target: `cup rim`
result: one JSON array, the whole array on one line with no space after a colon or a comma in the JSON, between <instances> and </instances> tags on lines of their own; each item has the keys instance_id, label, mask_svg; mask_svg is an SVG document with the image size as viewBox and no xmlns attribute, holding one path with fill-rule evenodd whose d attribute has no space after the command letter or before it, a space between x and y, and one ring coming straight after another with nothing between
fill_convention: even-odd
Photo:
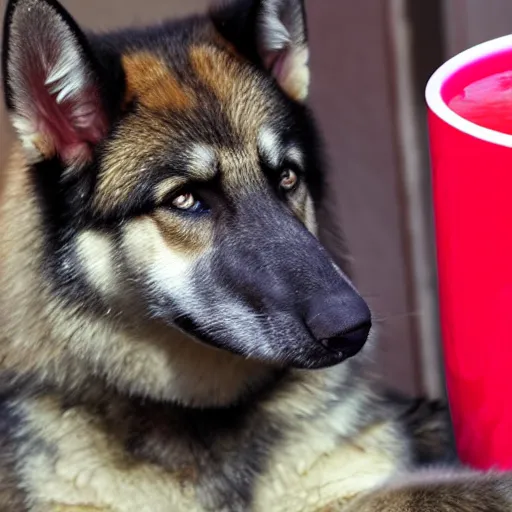
<instances>
[{"instance_id":1,"label":"cup rim","mask_svg":"<svg viewBox=\"0 0 512 512\"><path fill-rule=\"evenodd\" d=\"M445 122L460 131L481 140L503 146L512 147L512 135L483 127L466 119L452 111L443 99L441 93L444 83L456 72L467 65L482 58L508 49L512 50L512 35L507 35L478 44L454 56L438 68L433 74L426 85L425 94L426 103L430 110Z\"/></svg>"}]
</instances>

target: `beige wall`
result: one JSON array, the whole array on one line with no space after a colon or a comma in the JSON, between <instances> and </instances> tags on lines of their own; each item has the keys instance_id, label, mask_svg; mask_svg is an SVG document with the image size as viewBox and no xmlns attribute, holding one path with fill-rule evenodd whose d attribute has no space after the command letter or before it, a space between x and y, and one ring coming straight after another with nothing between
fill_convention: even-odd
<instances>
[{"instance_id":1,"label":"beige wall","mask_svg":"<svg viewBox=\"0 0 512 512\"><path fill-rule=\"evenodd\" d=\"M337 1L309 0L308 4L312 57L313 80L311 101L317 112L326 137L328 151L332 160L330 196L328 202L337 224L343 218L343 225L354 260L355 277L363 293L369 300L381 327L381 338L376 359L376 369L385 380L408 392L417 393L423 390L417 346L417 327L414 320L407 230L403 216L404 192L401 179L400 158L395 127L395 111L393 81L393 58L388 37L388 22L387 3L380 0ZM102 29L117 25L146 22L177 13L182 14L204 6L208 0L62 0L79 22L92 27ZM5 120L2 115L0 137L0 163L6 152ZM326 236L325 240L332 251L339 252L341 248L333 237ZM321 218L322 225L327 226L329 218ZM4 8L5 0L0 0L0 8Z\"/></svg>"}]
</instances>

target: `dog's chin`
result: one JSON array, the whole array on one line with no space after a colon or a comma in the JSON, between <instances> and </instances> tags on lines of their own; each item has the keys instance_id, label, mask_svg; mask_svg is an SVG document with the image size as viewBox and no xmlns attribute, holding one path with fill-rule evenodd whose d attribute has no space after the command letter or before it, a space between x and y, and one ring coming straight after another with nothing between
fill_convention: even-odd
<instances>
[{"instance_id":1,"label":"dog's chin","mask_svg":"<svg viewBox=\"0 0 512 512\"><path fill-rule=\"evenodd\" d=\"M285 348L281 347L276 351L268 350L262 351L255 349L248 351L239 345L225 340L218 340L208 337L199 337L193 336L196 342L218 349L229 352L235 356L261 363L272 367L286 369L286 368L306 370L317 370L334 366L342 363L354 355L346 353L336 352L329 351L320 345L313 342L306 347L295 347Z\"/></svg>"},{"instance_id":2,"label":"dog's chin","mask_svg":"<svg viewBox=\"0 0 512 512\"><path fill-rule=\"evenodd\" d=\"M342 363L352 356L338 352L331 352L326 350L321 347L318 351L316 348L308 347L308 349L284 351L280 353L280 356L276 359L275 363L285 367L304 370L318 370L335 366Z\"/></svg>"},{"instance_id":3,"label":"dog's chin","mask_svg":"<svg viewBox=\"0 0 512 512\"><path fill-rule=\"evenodd\" d=\"M290 368L308 370L319 370L331 367L338 365L342 363L348 359L348 357L331 355L323 355L323 356L300 358L293 358L288 365Z\"/></svg>"},{"instance_id":4,"label":"dog's chin","mask_svg":"<svg viewBox=\"0 0 512 512\"><path fill-rule=\"evenodd\" d=\"M205 335L188 320L186 322L182 321L175 326L195 342L208 347L231 353L234 356L260 363L276 368L288 368L308 370L317 370L334 366L339 364L354 356L358 352L340 351L332 351L326 348L321 344L311 339L298 341L293 339L288 343L281 339L273 348L271 343L248 347L237 340L228 339Z\"/></svg>"}]
</instances>

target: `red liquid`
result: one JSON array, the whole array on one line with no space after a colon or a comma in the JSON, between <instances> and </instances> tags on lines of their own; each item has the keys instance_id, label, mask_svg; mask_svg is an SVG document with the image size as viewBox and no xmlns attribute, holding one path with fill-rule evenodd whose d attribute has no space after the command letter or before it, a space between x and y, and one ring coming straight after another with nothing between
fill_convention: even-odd
<instances>
[{"instance_id":1,"label":"red liquid","mask_svg":"<svg viewBox=\"0 0 512 512\"><path fill-rule=\"evenodd\" d=\"M449 108L462 117L480 126L504 133L512 135L512 71L506 71L501 73L495 74L472 83L465 87L463 91L452 98L448 103Z\"/></svg>"}]
</instances>

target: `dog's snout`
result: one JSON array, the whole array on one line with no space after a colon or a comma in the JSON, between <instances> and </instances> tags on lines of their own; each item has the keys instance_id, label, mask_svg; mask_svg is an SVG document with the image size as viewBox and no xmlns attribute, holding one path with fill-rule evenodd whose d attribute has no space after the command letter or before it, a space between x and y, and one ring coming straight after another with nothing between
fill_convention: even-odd
<instances>
[{"instance_id":1,"label":"dog's snout","mask_svg":"<svg viewBox=\"0 0 512 512\"><path fill-rule=\"evenodd\" d=\"M304 321L312 335L325 349L340 354L345 359L358 353L364 345L368 337L371 326L371 315L368 305L359 295L352 291L346 293L312 297L306 304L304 315Z\"/></svg>"},{"instance_id":2,"label":"dog's snout","mask_svg":"<svg viewBox=\"0 0 512 512\"><path fill-rule=\"evenodd\" d=\"M343 357L346 358L350 357L358 353L364 345L368 337L371 326L371 322L367 322L356 327L352 331L345 332L329 338L320 339L321 344L327 349L337 353L342 353Z\"/></svg>"}]
</instances>

